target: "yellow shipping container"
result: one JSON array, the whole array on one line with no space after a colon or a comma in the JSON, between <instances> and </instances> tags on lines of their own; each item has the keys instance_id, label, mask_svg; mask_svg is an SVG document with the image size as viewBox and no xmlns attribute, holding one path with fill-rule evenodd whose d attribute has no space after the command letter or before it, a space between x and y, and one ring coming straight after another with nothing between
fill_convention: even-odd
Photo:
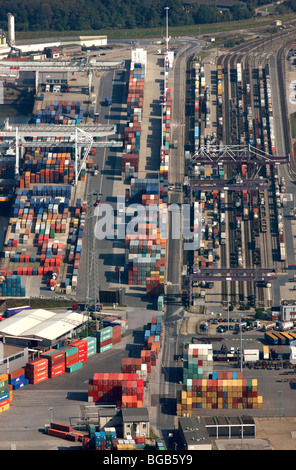
<instances>
[{"instance_id":1,"label":"yellow shipping container","mask_svg":"<svg viewBox=\"0 0 296 470\"><path fill-rule=\"evenodd\" d=\"M0 413L5 411L9 409L10 408L10 404L9 403L0 407Z\"/></svg>"}]
</instances>

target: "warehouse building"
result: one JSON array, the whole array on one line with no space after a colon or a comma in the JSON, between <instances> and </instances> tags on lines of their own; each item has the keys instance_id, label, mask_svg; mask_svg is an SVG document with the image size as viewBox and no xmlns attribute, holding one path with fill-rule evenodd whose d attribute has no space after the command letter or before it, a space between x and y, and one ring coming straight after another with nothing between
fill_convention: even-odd
<instances>
[{"instance_id":1,"label":"warehouse building","mask_svg":"<svg viewBox=\"0 0 296 470\"><path fill-rule=\"evenodd\" d=\"M208 435L212 438L218 439L245 438L255 438L256 429L255 422L253 418L248 416L236 417L227 417L221 416L219 417L205 417L204 420L206 428Z\"/></svg>"},{"instance_id":2,"label":"warehouse building","mask_svg":"<svg viewBox=\"0 0 296 470\"><path fill-rule=\"evenodd\" d=\"M73 311L55 312L42 309L35 309L31 310L24 310L12 317L2 320L0 334L6 344L14 345L18 346L32 348L36 347L43 348L52 347L60 343L69 338L75 337L77 333L83 329L87 319L84 315Z\"/></svg>"}]
</instances>

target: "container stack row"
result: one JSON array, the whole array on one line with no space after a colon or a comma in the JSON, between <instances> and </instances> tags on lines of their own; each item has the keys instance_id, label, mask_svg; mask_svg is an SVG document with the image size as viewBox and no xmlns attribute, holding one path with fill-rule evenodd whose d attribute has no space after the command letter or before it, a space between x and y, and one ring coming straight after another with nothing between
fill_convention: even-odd
<instances>
[{"instance_id":1,"label":"container stack row","mask_svg":"<svg viewBox=\"0 0 296 470\"><path fill-rule=\"evenodd\" d=\"M198 151L200 142L200 127L199 129L200 121L200 99L199 95L200 91L200 66L199 62L195 61L194 66L195 81L195 85L194 90L195 88L194 107L194 145L195 151Z\"/></svg>"},{"instance_id":2,"label":"container stack row","mask_svg":"<svg viewBox=\"0 0 296 470\"><path fill-rule=\"evenodd\" d=\"M21 174L20 179L20 188L26 188L30 187L30 184L49 184L59 183L70 184L74 181L75 165L74 159L75 157L75 150L69 147L55 147L51 149L46 147L28 147L24 156L21 161L21 166L20 170Z\"/></svg>"},{"instance_id":3,"label":"container stack row","mask_svg":"<svg viewBox=\"0 0 296 470\"><path fill-rule=\"evenodd\" d=\"M29 276L33 275L44 276L52 276L56 278L47 281L53 291L57 282L65 286L66 290L77 286L77 279L82 249L82 243L87 205L85 201L78 199L71 203L71 185L53 185L39 186L35 185L29 189L21 189L17 190L15 202L6 236L4 247L4 275L13 274L20 276ZM58 280L61 265L66 261L70 265L65 278ZM10 295L3 292L2 295ZM68 242L70 246L68 251Z\"/></svg>"},{"instance_id":4,"label":"container stack row","mask_svg":"<svg viewBox=\"0 0 296 470\"><path fill-rule=\"evenodd\" d=\"M116 427L105 427L103 431L96 431L96 427L93 425L89 425L89 432L88 436L84 436L82 443L83 450L140 450L145 448L145 444L146 440L145 436L131 436L127 439L123 439L119 437L116 431Z\"/></svg>"},{"instance_id":5,"label":"container stack row","mask_svg":"<svg viewBox=\"0 0 296 470\"><path fill-rule=\"evenodd\" d=\"M19 387L18 386L18 382L19 384L21 380L16 380L18 379L17 375L14 379L14 376L10 377L11 374L1 374L0 377L0 413L6 411L10 408L10 404L13 399L13 390L14 390ZM25 386L27 384L23 382L22 382Z\"/></svg>"},{"instance_id":6,"label":"container stack row","mask_svg":"<svg viewBox=\"0 0 296 470\"><path fill-rule=\"evenodd\" d=\"M192 410L196 408L211 409L260 409L263 405L263 401L262 396L258 395L258 388L257 379L242 379L242 372L217 372L213 371L213 353L211 344L190 344L183 357L183 388L181 395L177 401L177 416L192 415Z\"/></svg>"},{"instance_id":7,"label":"container stack row","mask_svg":"<svg viewBox=\"0 0 296 470\"><path fill-rule=\"evenodd\" d=\"M125 128L123 134L122 172L125 173L126 177L137 176L139 168L139 160L141 131L141 127L143 108L144 85L145 81L145 64L139 63L134 63L132 60L127 87L127 114L128 124Z\"/></svg>"},{"instance_id":8,"label":"container stack row","mask_svg":"<svg viewBox=\"0 0 296 470\"><path fill-rule=\"evenodd\" d=\"M26 297L26 286L21 284L21 276L19 275L15 275L10 271L5 272L5 270L1 270L0 283L0 297Z\"/></svg>"},{"instance_id":9,"label":"container stack row","mask_svg":"<svg viewBox=\"0 0 296 470\"><path fill-rule=\"evenodd\" d=\"M183 381L185 382L188 378L193 379L201 379L207 376L213 371L213 355L212 344L204 344L200 345L196 344L190 344L186 352L183 356Z\"/></svg>"},{"instance_id":10,"label":"container stack row","mask_svg":"<svg viewBox=\"0 0 296 470\"><path fill-rule=\"evenodd\" d=\"M141 399L144 395L144 381L139 379L138 374L134 373L94 373L93 378L89 380L88 389L88 401L98 403L115 403L119 408L124 407L142 407L142 403ZM125 401L123 403L123 396Z\"/></svg>"},{"instance_id":11,"label":"container stack row","mask_svg":"<svg viewBox=\"0 0 296 470\"><path fill-rule=\"evenodd\" d=\"M102 353L110 349L112 349L113 345L118 343L121 342L122 328L123 327L119 324L113 324L113 326L107 326L101 329L96 333L97 343L97 351L98 353Z\"/></svg>"},{"instance_id":12,"label":"container stack row","mask_svg":"<svg viewBox=\"0 0 296 470\"><path fill-rule=\"evenodd\" d=\"M258 394L258 390L257 379L221 379L187 379L186 390L181 391L181 403L177 403L177 415L182 416L183 414L192 415L192 410L197 408L208 409L263 409L263 397Z\"/></svg>"},{"instance_id":13,"label":"container stack row","mask_svg":"<svg viewBox=\"0 0 296 470\"><path fill-rule=\"evenodd\" d=\"M168 180L169 176L170 152L170 135L171 113L171 89L166 90L165 100L163 108L162 123L162 139L161 146L160 169L160 178L161 182Z\"/></svg>"},{"instance_id":14,"label":"container stack row","mask_svg":"<svg viewBox=\"0 0 296 470\"><path fill-rule=\"evenodd\" d=\"M32 117L32 123L39 125L41 124L45 124L66 125L71 124L80 125L83 119L85 111L84 106L79 102L60 101L56 101L52 104L40 107L40 102L36 101L35 106L33 110Z\"/></svg>"},{"instance_id":15,"label":"container stack row","mask_svg":"<svg viewBox=\"0 0 296 470\"><path fill-rule=\"evenodd\" d=\"M166 259L167 209L167 204L162 202L158 195L153 194L157 189L152 185L145 185L148 189L149 193L143 194L142 183L146 180L142 180L139 185L134 181L134 186L131 191L131 196L134 200L137 197L136 188L138 189L138 201L141 205L143 209L138 212L138 232L130 234L126 233L125 243L126 249L126 262L128 265L128 284L146 286L146 295L153 298L156 298L164 293L164 286Z\"/></svg>"}]
</instances>

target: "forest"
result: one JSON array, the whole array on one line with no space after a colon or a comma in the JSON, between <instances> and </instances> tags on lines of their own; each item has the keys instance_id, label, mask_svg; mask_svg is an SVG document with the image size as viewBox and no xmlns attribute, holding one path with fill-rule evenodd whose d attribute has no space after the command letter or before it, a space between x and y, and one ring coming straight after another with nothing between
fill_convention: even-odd
<instances>
[{"instance_id":1,"label":"forest","mask_svg":"<svg viewBox=\"0 0 296 470\"><path fill-rule=\"evenodd\" d=\"M253 17L255 8L263 4L270 3L270 0L247 0L233 6L229 10L222 12L215 6L194 3L187 9L181 0L60 0L1 0L0 21L0 28L7 32L7 12L12 13L15 17L15 31L90 31L114 29L160 28L165 25L165 7L169 6L169 27L186 26L246 19ZM293 10L295 0L283 3L286 10Z\"/></svg>"}]
</instances>

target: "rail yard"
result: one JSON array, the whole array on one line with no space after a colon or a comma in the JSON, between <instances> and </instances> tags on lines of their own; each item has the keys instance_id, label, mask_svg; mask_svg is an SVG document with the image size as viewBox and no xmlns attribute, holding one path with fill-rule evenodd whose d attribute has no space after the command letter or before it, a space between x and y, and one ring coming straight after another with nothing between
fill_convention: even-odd
<instances>
[{"instance_id":1,"label":"rail yard","mask_svg":"<svg viewBox=\"0 0 296 470\"><path fill-rule=\"evenodd\" d=\"M291 28L289 34L259 35L230 50L215 50L207 40L174 38L163 41L146 41L134 48L124 41L107 48L107 39L99 38L97 55L84 47L81 57L62 61L44 58L42 62L13 56L0 61L1 76L6 76L5 91L19 87L30 76L35 88L33 108L26 124L12 123L6 118L0 130L1 205L8 213L4 234L0 270L1 330L1 355L5 358L4 348L12 348L0 370L0 416L11 434L23 408L21 428L25 427L33 406L38 410L25 445L15 433L19 448L58 448L62 439L66 447L101 450L190 449L185 434L202 416L206 432L193 438L206 448L217 448L209 427L226 420L230 435L234 425L240 423L231 437L254 438L256 419L277 416L294 417L296 317L294 311L296 218L294 151L290 130L286 90L296 74L292 61L296 47L296 35ZM181 211L180 236L176 238L172 207L190 206L190 214ZM101 213L110 209L113 218L106 236L102 236ZM137 230L130 232L132 208L137 205ZM57 302L58 309L46 310L47 302ZM3 448L12 444L11 435L3 438ZM158 437L145 436L150 424ZM283 399L283 408L278 406L278 398ZM41 300L35 309L30 305Z\"/></svg>"}]
</instances>

